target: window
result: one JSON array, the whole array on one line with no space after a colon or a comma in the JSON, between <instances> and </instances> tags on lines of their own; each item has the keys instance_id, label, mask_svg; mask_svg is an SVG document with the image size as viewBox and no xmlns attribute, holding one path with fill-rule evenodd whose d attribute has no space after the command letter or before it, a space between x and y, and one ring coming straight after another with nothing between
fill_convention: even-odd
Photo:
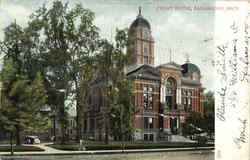
<instances>
[{"instance_id":1,"label":"window","mask_svg":"<svg viewBox=\"0 0 250 160\"><path fill-rule=\"evenodd\" d=\"M149 63L148 60L148 56L144 56L143 61L144 64L148 64Z\"/></svg>"},{"instance_id":2,"label":"window","mask_svg":"<svg viewBox=\"0 0 250 160\"><path fill-rule=\"evenodd\" d=\"M144 141L153 141L154 139L154 135L152 134L144 134Z\"/></svg>"},{"instance_id":3,"label":"window","mask_svg":"<svg viewBox=\"0 0 250 160\"><path fill-rule=\"evenodd\" d=\"M152 109L153 107L153 93L152 95L153 90L153 86L148 85L144 85L143 88L143 105L145 109L147 108Z\"/></svg>"},{"instance_id":4,"label":"window","mask_svg":"<svg viewBox=\"0 0 250 160\"><path fill-rule=\"evenodd\" d=\"M153 128L153 118L148 118L149 122L149 128Z\"/></svg>"},{"instance_id":5,"label":"window","mask_svg":"<svg viewBox=\"0 0 250 160\"><path fill-rule=\"evenodd\" d=\"M172 95L172 89L170 88L166 88L166 94L170 96Z\"/></svg>"},{"instance_id":6,"label":"window","mask_svg":"<svg viewBox=\"0 0 250 160\"><path fill-rule=\"evenodd\" d=\"M151 93L149 96L149 108L151 108L152 110L153 106L153 95Z\"/></svg>"},{"instance_id":7,"label":"window","mask_svg":"<svg viewBox=\"0 0 250 160\"><path fill-rule=\"evenodd\" d=\"M191 105L191 98L188 98L188 105Z\"/></svg>"},{"instance_id":8,"label":"window","mask_svg":"<svg viewBox=\"0 0 250 160\"><path fill-rule=\"evenodd\" d=\"M184 98L184 104L188 104L188 99L186 98Z\"/></svg>"},{"instance_id":9,"label":"window","mask_svg":"<svg viewBox=\"0 0 250 160\"><path fill-rule=\"evenodd\" d=\"M151 85L149 88L149 92L153 92L153 87Z\"/></svg>"},{"instance_id":10,"label":"window","mask_svg":"<svg viewBox=\"0 0 250 160\"><path fill-rule=\"evenodd\" d=\"M189 90L188 95L188 96L192 96L192 90Z\"/></svg>"},{"instance_id":11,"label":"window","mask_svg":"<svg viewBox=\"0 0 250 160\"><path fill-rule=\"evenodd\" d=\"M143 102L144 108L147 108L148 104L148 98L147 93L144 93L143 96Z\"/></svg>"},{"instance_id":12,"label":"window","mask_svg":"<svg viewBox=\"0 0 250 160\"><path fill-rule=\"evenodd\" d=\"M153 118L149 117L144 117L144 129L152 129L154 127L153 124L154 121Z\"/></svg>"},{"instance_id":13,"label":"window","mask_svg":"<svg viewBox=\"0 0 250 160\"><path fill-rule=\"evenodd\" d=\"M144 42L143 45L143 55L148 56L149 50L149 48L148 43Z\"/></svg>"},{"instance_id":14,"label":"window","mask_svg":"<svg viewBox=\"0 0 250 160\"><path fill-rule=\"evenodd\" d=\"M184 90L184 96L187 96L187 90Z\"/></svg>"},{"instance_id":15,"label":"window","mask_svg":"<svg viewBox=\"0 0 250 160\"><path fill-rule=\"evenodd\" d=\"M154 135L152 134L150 134L149 140L152 141L154 140Z\"/></svg>"},{"instance_id":16,"label":"window","mask_svg":"<svg viewBox=\"0 0 250 160\"><path fill-rule=\"evenodd\" d=\"M144 129L148 129L148 118L144 118Z\"/></svg>"},{"instance_id":17,"label":"window","mask_svg":"<svg viewBox=\"0 0 250 160\"><path fill-rule=\"evenodd\" d=\"M169 109L175 108L176 102L176 80L173 78L168 78L166 85L165 91L166 93L165 97L166 105Z\"/></svg>"},{"instance_id":18,"label":"window","mask_svg":"<svg viewBox=\"0 0 250 160\"><path fill-rule=\"evenodd\" d=\"M197 80L196 81L198 80L198 75L195 71L193 74L193 80Z\"/></svg>"},{"instance_id":19,"label":"window","mask_svg":"<svg viewBox=\"0 0 250 160\"><path fill-rule=\"evenodd\" d=\"M147 39L148 35L146 30L144 30L143 33L143 38L146 39Z\"/></svg>"}]
</instances>

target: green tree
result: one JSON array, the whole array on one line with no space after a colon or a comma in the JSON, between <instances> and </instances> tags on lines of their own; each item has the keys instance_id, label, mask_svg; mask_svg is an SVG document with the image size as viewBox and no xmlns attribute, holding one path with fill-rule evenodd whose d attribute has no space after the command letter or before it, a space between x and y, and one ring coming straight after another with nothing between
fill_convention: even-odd
<instances>
[{"instance_id":1,"label":"green tree","mask_svg":"<svg viewBox=\"0 0 250 160\"><path fill-rule=\"evenodd\" d=\"M132 81L124 78L125 79L121 80L118 84L117 91L117 98L114 98L117 100L112 109L111 114L114 115L110 117L111 119L111 129L112 133L111 134L118 140L127 140L131 138L134 132L135 127L134 124L134 86Z\"/></svg>"},{"instance_id":2,"label":"green tree","mask_svg":"<svg viewBox=\"0 0 250 160\"><path fill-rule=\"evenodd\" d=\"M59 1L54 1L52 7L47 7L45 5L35 12L31 17L31 22L32 26L39 26L40 34L42 34L44 39L40 51L47 73L52 73L54 74L47 75L49 89L54 85L54 88L60 89L62 88L67 90L67 96L75 97L72 100L76 101L77 117L77 138L82 138L82 129L83 109L89 105L86 100L89 95L90 85L93 78L94 68L93 63L95 52L99 51L97 46L99 39L98 28L93 23L94 17L94 13L88 9L84 9L81 4L77 4L73 9L69 7L68 3L63 3ZM56 94L52 90L52 93L51 97Z\"/></svg>"},{"instance_id":3,"label":"green tree","mask_svg":"<svg viewBox=\"0 0 250 160\"><path fill-rule=\"evenodd\" d=\"M2 109L2 113L5 112L7 116L6 106L10 105L14 109L20 105L24 106L28 108L29 103L33 105L32 102L34 100L29 100L29 98L24 96L29 94L27 85L33 84L35 81L42 91L43 90L43 86L40 74L37 69L38 65L36 55L32 54L36 47L35 45L36 39L31 39L32 32L18 25L14 22L4 29L4 40L0 42L0 51L4 58L4 66L1 72L1 79L3 87L2 92L2 96L3 102L2 106L7 105ZM21 131L26 130L22 124L18 124L22 122L22 118L21 121L17 121L14 129L12 125L5 125L6 127L10 127L9 130L12 130L12 134L15 131L17 139L17 145L21 145L20 139L20 135ZM39 101L31 107L38 107L34 111L40 110L40 102L42 106L43 100L42 95L35 95L37 96L41 96L41 102ZM23 109L24 110L20 112L16 112L16 115L12 115L12 118L18 118L19 114L24 114L25 116L27 110ZM43 120L42 116L40 121L37 122L37 126L40 126L38 122L48 122ZM33 128L34 130L36 129L32 127L32 123L29 123L29 127ZM11 110L10 113L14 113ZM43 95L46 97L46 94Z\"/></svg>"},{"instance_id":4,"label":"green tree","mask_svg":"<svg viewBox=\"0 0 250 160\"><path fill-rule=\"evenodd\" d=\"M211 136L212 132L213 134L215 130L215 103L214 92L209 91L209 93L208 91L205 95L204 113L205 125L206 123L205 131Z\"/></svg>"},{"instance_id":5,"label":"green tree","mask_svg":"<svg viewBox=\"0 0 250 160\"><path fill-rule=\"evenodd\" d=\"M201 131L196 129L198 128L202 129L203 132L207 132L210 136L213 132L214 134L214 121L215 123L214 114L214 110L215 104L214 93L210 91L205 94L204 113L204 114L202 117L199 113L193 112L190 115L185 121L185 122L183 125L184 134L193 134L200 133Z\"/></svg>"},{"instance_id":6,"label":"green tree","mask_svg":"<svg viewBox=\"0 0 250 160\"><path fill-rule=\"evenodd\" d=\"M20 135L21 131L31 131L37 133L42 131L49 126L49 122L48 118L41 116L40 112L45 105L46 100L47 96L43 84L41 76L38 72L34 80L30 80L27 75L22 75L18 74L18 69L16 63L10 58L5 58L3 68L1 72L1 79L3 86L1 91L2 97L2 102L0 110L0 120L3 125L5 129L11 132L11 139L13 136L13 132L17 133L16 134L16 144L21 146Z\"/></svg>"},{"instance_id":7,"label":"green tree","mask_svg":"<svg viewBox=\"0 0 250 160\"><path fill-rule=\"evenodd\" d=\"M203 122L205 122L203 117L202 117L200 113L196 112L191 112L190 114L182 125L183 127L183 131L184 135L190 135L197 134L201 133L204 128L206 124Z\"/></svg>"},{"instance_id":8,"label":"green tree","mask_svg":"<svg viewBox=\"0 0 250 160\"><path fill-rule=\"evenodd\" d=\"M121 136L122 132L122 128L128 127L129 130L126 132L130 133L133 127L132 124L133 116L133 105L132 101L133 99L132 88L129 84L125 74L124 70L130 61L132 52L128 49L126 53L125 47L130 46L131 41L129 41L128 36L128 32L125 30L117 30L114 45L106 40L102 40L100 44L101 48L101 53L97 54L98 70L98 76L103 76L105 81L103 87L104 91L104 95L107 102L102 108L104 116L105 130L105 143L108 144L109 140L108 138L111 133ZM116 119L121 119L117 123L111 126L112 117ZM128 87L126 91L125 85Z\"/></svg>"}]
</instances>

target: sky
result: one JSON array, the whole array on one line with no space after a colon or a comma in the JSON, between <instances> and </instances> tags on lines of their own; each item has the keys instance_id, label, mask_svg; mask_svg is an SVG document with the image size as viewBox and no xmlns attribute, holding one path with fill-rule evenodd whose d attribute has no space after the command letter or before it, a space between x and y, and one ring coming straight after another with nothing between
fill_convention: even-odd
<instances>
[{"instance_id":1,"label":"sky","mask_svg":"<svg viewBox=\"0 0 250 160\"><path fill-rule=\"evenodd\" d=\"M101 36L109 40L113 40L116 28L122 29L129 28L130 24L135 20L138 13L138 7L142 6L142 16L150 22L152 35L155 41L155 64L156 66L170 61L170 49L172 53L171 60L179 64L184 64L188 56L190 61L190 62L195 64L200 68L202 76L202 84L206 91L215 90L215 69L213 65L214 53L214 11L206 9L200 10L194 9L194 7L202 7L214 6L214 0L125 0L70 0L69 3L70 7L74 7L75 3L82 3L83 7L90 9L95 13L95 18L94 22L100 29ZM53 0L0 0L0 40L2 40L4 36L3 29L15 20L18 25L26 26L29 19L29 15L32 13L45 3L48 7L52 5ZM68 1L62 0L64 2Z\"/></svg>"}]
</instances>

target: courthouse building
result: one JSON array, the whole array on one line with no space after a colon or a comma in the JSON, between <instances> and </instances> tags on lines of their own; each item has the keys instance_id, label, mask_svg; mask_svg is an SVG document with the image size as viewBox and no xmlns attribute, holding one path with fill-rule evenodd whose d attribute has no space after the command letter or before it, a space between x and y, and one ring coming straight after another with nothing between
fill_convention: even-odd
<instances>
[{"instance_id":1,"label":"courthouse building","mask_svg":"<svg viewBox=\"0 0 250 160\"><path fill-rule=\"evenodd\" d=\"M135 131L133 139L136 140L148 140L152 141L165 139L169 135L182 133L182 124L188 115L193 111L203 114L204 108L204 98L203 91L204 89L201 84L201 72L197 65L191 63L187 60L184 64L178 64L173 61L157 66L155 66L155 58L157 55L154 50L154 44L156 40L152 36L150 23L142 16L141 9L140 9L137 17L130 26L129 31L129 38L134 39L134 53L132 61L126 70L126 74L128 78L134 78L135 94ZM99 123L103 116L97 106L101 106L104 100L102 89L96 83L93 87L91 108L85 113L87 117L84 122L85 130L84 129L85 134L99 140L104 139L104 134L103 127Z\"/></svg>"}]
</instances>

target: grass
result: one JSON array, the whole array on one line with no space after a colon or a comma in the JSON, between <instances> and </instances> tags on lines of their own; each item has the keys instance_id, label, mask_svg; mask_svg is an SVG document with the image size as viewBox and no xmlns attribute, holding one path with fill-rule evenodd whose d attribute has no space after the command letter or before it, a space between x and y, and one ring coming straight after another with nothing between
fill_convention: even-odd
<instances>
[{"instance_id":1,"label":"grass","mask_svg":"<svg viewBox=\"0 0 250 160\"><path fill-rule=\"evenodd\" d=\"M175 142L124 142L124 149L151 149L170 148L179 148L198 147L212 147L215 145L208 144L198 145L197 143L193 143ZM109 145L104 144L104 142L94 142L92 141L85 144L86 149L89 150L118 150L122 149L122 142L110 142ZM79 149L79 143L73 142L69 143L64 145L56 144L47 145L49 146L60 150L75 151Z\"/></svg>"},{"instance_id":2,"label":"grass","mask_svg":"<svg viewBox=\"0 0 250 160\"><path fill-rule=\"evenodd\" d=\"M14 146L13 149L14 147L14 152L23 152L38 151L44 151L43 149L33 146ZM11 146L0 146L0 152L10 152L11 150Z\"/></svg>"}]
</instances>

